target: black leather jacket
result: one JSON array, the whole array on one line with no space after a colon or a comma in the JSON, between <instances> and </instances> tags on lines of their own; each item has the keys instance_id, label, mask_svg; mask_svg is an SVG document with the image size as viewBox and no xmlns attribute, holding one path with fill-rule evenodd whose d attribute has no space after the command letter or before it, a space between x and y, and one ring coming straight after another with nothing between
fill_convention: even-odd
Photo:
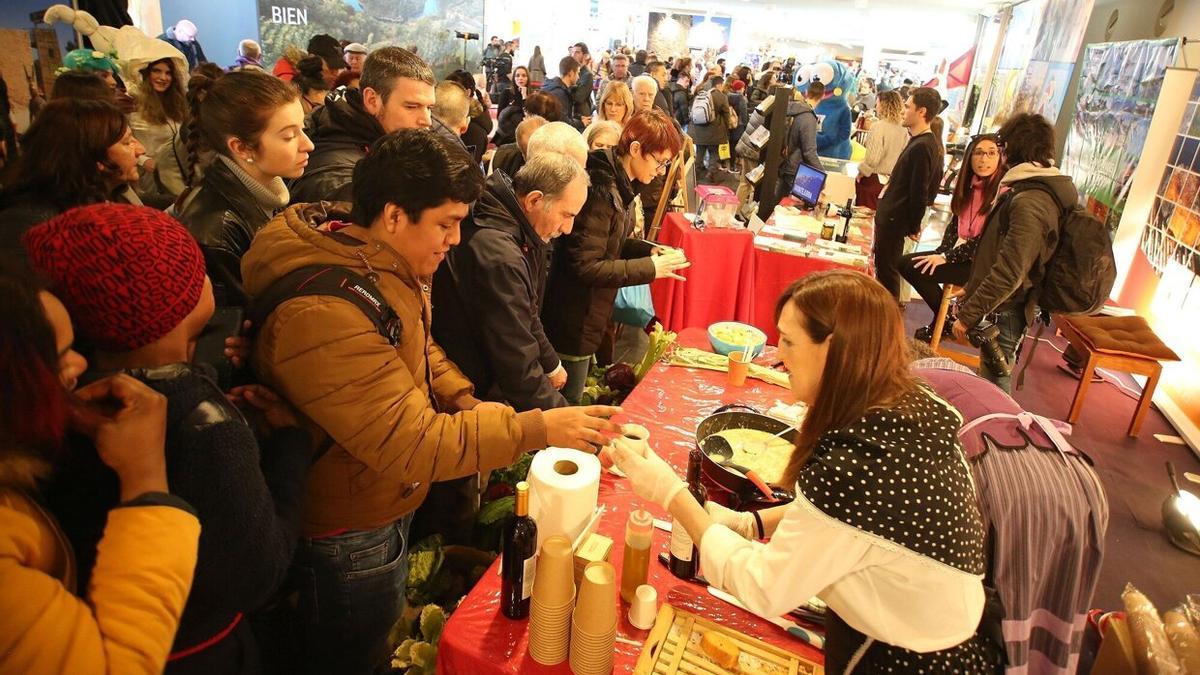
<instances>
[{"instance_id":1,"label":"black leather jacket","mask_svg":"<svg viewBox=\"0 0 1200 675\"><path fill-rule=\"evenodd\" d=\"M207 270L213 284L218 306L239 306L245 304L245 295L241 287L240 263L255 235L274 215L274 210L266 207L253 195L225 163L218 159L208 167L198 191L184 206L178 217L200 244L205 256Z\"/></svg>"}]
</instances>

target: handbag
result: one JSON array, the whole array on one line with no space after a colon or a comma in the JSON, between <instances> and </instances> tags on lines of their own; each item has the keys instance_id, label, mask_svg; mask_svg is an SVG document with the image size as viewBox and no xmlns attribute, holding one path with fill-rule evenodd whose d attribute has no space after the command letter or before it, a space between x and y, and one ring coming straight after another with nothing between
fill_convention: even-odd
<instances>
[{"instance_id":1,"label":"handbag","mask_svg":"<svg viewBox=\"0 0 1200 675\"><path fill-rule=\"evenodd\" d=\"M615 322L644 329L655 316L655 312L649 284L620 287L615 298L612 318Z\"/></svg>"}]
</instances>

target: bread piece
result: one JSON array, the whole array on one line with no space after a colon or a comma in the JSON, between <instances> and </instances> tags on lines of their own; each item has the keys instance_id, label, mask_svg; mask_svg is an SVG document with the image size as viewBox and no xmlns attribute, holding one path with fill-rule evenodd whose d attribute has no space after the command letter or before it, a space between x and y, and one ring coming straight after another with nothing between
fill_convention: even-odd
<instances>
[{"instance_id":1,"label":"bread piece","mask_svg":"<svg viewBox=\"0 0 1200 675\"><path fill-rule=\"evenodd\" d=\"M740 650L734 641L714 631L708 631L702 636L701 647L704 653L722 668L729 669L734 669L739 661Z\"/></svg>"}]
</instances>

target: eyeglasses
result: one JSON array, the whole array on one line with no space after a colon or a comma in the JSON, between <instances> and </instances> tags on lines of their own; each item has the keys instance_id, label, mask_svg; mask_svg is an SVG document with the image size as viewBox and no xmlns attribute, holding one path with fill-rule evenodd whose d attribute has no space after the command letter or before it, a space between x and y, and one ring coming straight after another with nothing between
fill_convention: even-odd
<instances>
[{"instance_id":1,"label":"eyeglasses","mask_svg":"<svg viewBox=\"0 0 1200 675\"><path fill-rule=\"evenodd\" d=\"M673 160L674 158L671 156L666 157L665 159L659 160L655 159L652 155L647 157L656 163L656 173L665 171Z\"/></svg>"},{"instance_id":2,"label":"eyeglasses","mask_svg":"<svg viewBox=\"0 0 1200 675\"><path fill-rule=\"evenodd\" d=\"M992 159L998 158L1000 156L1000 152L997 150L975 150L972 154L973 157Z\"/></svg>"}]
</instances>

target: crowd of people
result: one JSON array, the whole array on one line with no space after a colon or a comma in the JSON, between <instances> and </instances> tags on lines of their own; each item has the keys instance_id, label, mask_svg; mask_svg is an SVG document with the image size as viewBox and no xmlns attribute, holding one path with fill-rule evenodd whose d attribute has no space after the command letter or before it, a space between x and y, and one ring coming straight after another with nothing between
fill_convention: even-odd
<instances>
[{"instance_id":1,"label":"crowd of people","mask_svg":"<svg viewBox=\"0 0 1200 675\"><path fill-rule=\"evenodd\" d=\"M744 171L760 150L738 142L763 119L749 112L782 71L695 64L641 50L594 59L586 43L574 43L548 73L538 46L526 65L511 66L515 44L492 39L482 73L457 71L440 80L412 48L366 46L320 34L266 68L258 44L245 40L228 70L203 62L203 54L152 38L136 60L119 62L101 52L69 53L50 97L14 149L0 183L0 362L5 372L0 420L0 670L25 672L370 673L386 658L387 634L403 610L410 526L436 484L488 474L548 445L598 452L618 431L616 406L579 405L591 367L611 350L617 289L685 275L690 262L679 252L646 239L646 223L665 188L663 176L690 136L705 175ZM916 234L941 173L942 145L929 128L942 106L936 91L917 87L903 100L881 93L860 186L878 195L875 259L879 283L854 273L800 279L779 302L780 346L795 396L811 406L788 471L800 497L748 530L743 515L689 503L671 467L654 457L617 456L638 494L675 512L698 543L710 581L775 614L828 586L839 629L830 633L830 664L864 658L873 673L902 661L983 673L996 654L980 633L982 534L954 432L954 412L909 374L896 291L903 275L931 305L940 301L939 283L965 284L968 294L952 330L958 335L994 314L1010 359L1031 316L1030 292L1058 219L1044 190L1031 190L996 219L987 215L996 196L1019 181L1039 181L1065 195L1071 184L1052 167L1053 132L1041 117L1017 116L996 135L975 138L953 199L954 222L935 253L902 257L903 240ZM901 457L928 451L907 489L935 500L952 518L932 522L888 497L868 501L874 521L829 494L855 488L859 473L916 471ZM818 81L794 96L782 182L816 160L817 106L825 91ZM914 595L937 598L918 621L908 621ZM896 565L921 581L903 589L885 578ZM745 541L775 533L766 550ZM883 368L868 368L861 355L875 353Z\"/></svg>"}]
</instances>

